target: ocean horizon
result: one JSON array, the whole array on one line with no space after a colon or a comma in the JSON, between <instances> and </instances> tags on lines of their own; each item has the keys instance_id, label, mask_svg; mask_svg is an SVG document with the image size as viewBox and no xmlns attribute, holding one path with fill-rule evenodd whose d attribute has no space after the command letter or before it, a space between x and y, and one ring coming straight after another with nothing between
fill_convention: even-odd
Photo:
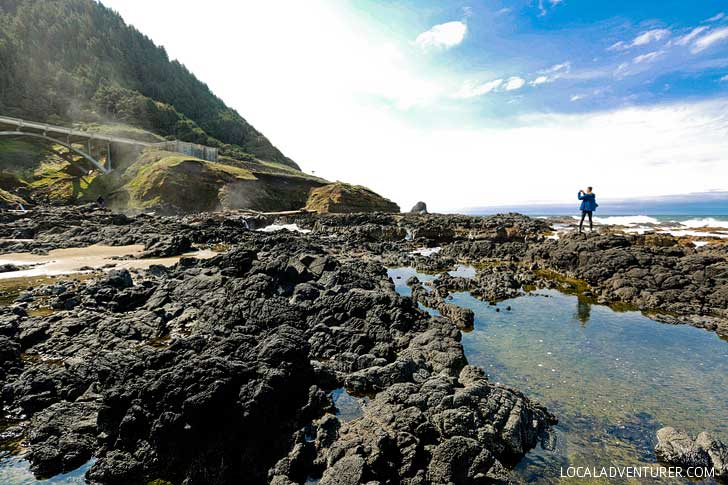
<instances>
[{"instance_id":1,"label":"ocean horizon","mask_svg":"<svg viewBox=\"0 0 728 485\"><path fill-rule=\"evenodd\" d=\"M598 209L594 212L594 216L599 218L628 217L643 217L655 219L654 221L641 221L657 223L673 220L679 222L697 218L713 218L720 221L728 219L728 192L721 191L654 197L646 197L623 200L600 199L597 192ZM465 208L456 212L471 215L486 215L507 212L515 212L535 217L542 216L565 216L580 215L579 202L575 196L573 202L545 203L524 203L508 205L495 205Z\"/></svg>"}]
</instances>

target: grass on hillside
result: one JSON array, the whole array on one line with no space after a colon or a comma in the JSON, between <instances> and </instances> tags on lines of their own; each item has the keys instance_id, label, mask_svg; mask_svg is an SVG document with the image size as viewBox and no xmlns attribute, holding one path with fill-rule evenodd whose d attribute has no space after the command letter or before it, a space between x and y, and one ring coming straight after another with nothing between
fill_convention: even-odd
<instances>
[{"instance_id":1,"label":"grass on hillside","mask_svg":"<svg viewBox=\"0 0 728 485\"><path fill-rule=\"evenodd\" d=\"M257 180L253 173L241 168L161 150L147 150L140 159L126 170L123 177L125 181L122 191L127 194L126 205L132 208L145 208L161 205L166 205L189 211L215 210L220 204L219 195L222 187L234 181Z\"/></svg>"},{"instance_id":2,"label":"grass on hillside","mask_svg":"<svg viewBox=\"0 0 728 485\"><path fill-rule=\"evenodd\" d=\"M312 190L305 209L322 213L329 212L367 212L371 211L392 212L399 212L399 207L391 201L381 196L364 186L348 184L338 181Z\"/></svg>"},{"instance_id":3,"label":"grass on hillside","mask_svg":"<svg viewBox=\"0 0 728 485\"><path fill-rule=\"evenodd\" d=\"M254 174L276 175L300 178L323 184L329 183L327 180L301 171L289 166L280 163L260 160L256 159L253 161L236 159L229 157L221 156L218 160L222 163L238 167L248 170Z\"/></svg>"},{"instance_id":4,"label":"grass on hillside","mask_svg":"<svg viewBox=\"0 0 728 485\"><path fill-rule=\"evenodd\" d=\"M32 170L37 163L43 156L46 151L44 144L38 142L27 138L15 138L2 136L0 139L0 166L4 170L20 171L27 170Z\"/></svg>"},{"instance_id":5,"label":"grass on hillside","mask_svg":"<svg viewBox=\"0 0 728 485\"><path fill-rule=\"evenodd\" d=\"M74 126L77 129L88 132L121 137L128 138L140 141L152 143L162 142L166 139L152 132L131 125L119 123L80 123Z\"/></svg>"}]
</instances>

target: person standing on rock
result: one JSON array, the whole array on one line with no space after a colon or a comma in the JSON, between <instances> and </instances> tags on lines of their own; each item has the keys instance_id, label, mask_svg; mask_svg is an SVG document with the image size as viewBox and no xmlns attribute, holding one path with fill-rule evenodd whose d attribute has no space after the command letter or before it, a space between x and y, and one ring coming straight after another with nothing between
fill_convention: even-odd
<instances>
[{"instance_id":1,"label":"person standing on rock","mask_svg":"<svg viewBox=\"0 0 728 485\"><path fill-rule=\"evenodd\" d=\"M587 187L587 191L581 190L578 193L578 199L582 201L580 207L581 213L582 211L579 227L579 232L581 234L585 217L588 215L589 221L590 231L593 231L593 226L592 215L598 206L596 202L595 195L592 191L592 187Z\"/></svg>"}]
</instances>

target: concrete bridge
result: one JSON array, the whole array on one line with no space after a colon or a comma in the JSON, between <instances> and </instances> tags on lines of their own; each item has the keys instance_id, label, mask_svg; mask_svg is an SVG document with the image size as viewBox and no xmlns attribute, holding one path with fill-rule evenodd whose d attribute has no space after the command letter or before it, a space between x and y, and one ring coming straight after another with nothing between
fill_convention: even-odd
<instances>
[{"instance_id":1,"label":"concrete bridge","mask_svg":"<svg viewBox=\"0 0 728 485\"><path fill-rule=\"evenodd\" d=\"M85 159L95 168L104 174L112 171L111 144L119 144L143 147L156 147L184 154L211 161L218 161L218 148L178 141L168 141L156 143L145 142L133 139L98 133L87 132L70 128L4 116L0 116L0 136L23 136L43 139L62 146ZM97 148L100 144L106 151L106 164L102 163L91 155L93 146Z\"/></svg>"}]
</instances>

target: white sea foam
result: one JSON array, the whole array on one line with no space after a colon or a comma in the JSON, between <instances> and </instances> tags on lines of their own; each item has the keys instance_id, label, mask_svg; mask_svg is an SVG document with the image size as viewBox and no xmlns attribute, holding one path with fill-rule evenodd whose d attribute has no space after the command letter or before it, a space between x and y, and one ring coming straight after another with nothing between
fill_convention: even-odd
<instances>
[{"instance_id":1,"label":"white sea foam","mask_svg":"<svg viewBox=\"0 0 728 485\"><path fill-rule=\"evenodd\" d=\"M293 223L294 224L272 224L268 226L258 229L258 231L265 232L274 232L282 230L287 230L293 232L297 232L301 233L306 234L311 232L311 230L305 229L301 229L297 224Z\"/></svg>"},{"instance_id":2,"label":"white sea foam","mask_svg":"<svg viewBox=\"0 0 728 485\"><path fill-rule=\"evenodd\" d=\"M721 228L728 228L728 220L720 220L710 217L706 218L699 218L680 221L680 225L690 228L712 227Z\"/></svg>"},{"instance_id":3,"label":"white sea foam","mask_svg":"<svg viewBox=\"0 0 728 485\"><path fill-rule=\"evenodd\" d=\"M661 232L665 232L677 237L689 236L700 237L707 237L728 238L728 232L709 232L689 230L677 229L669 229Z\"/></svg>"},{"instance_id":4,"label":"white sea foam","mask_svg":"<svg viewBox=\"0 0 728 485\"><path fill-rule=\"evenodd\" d=\"M701 247L706 245L709 243L706 241L693 241L693 244L697 247Z\"/></svg>"},{"instance_id":5,"label":"white sea foam","mask_svg":"<svg viewBox=\"0 0 728 485\"><path fill-rule=\"evenodd\" d=\"M417 254L423 256L429 256L433 254L437 253L443 248L439 247L434 247L432 248L418 248L411 252L411 254Z\"/></svg>"},{"instance_id":6,"label":"white sea foam","mask_svg":"<svg viewBox=\"0 0 728 485\"><path fill-rule=\"evenodd\" d=\"M613 225L634 226L644 224L657 224L660 222L655 218L643 215L636 215L634 216L616 216L598 217L594 217L594 221L602 224Z\"/></svg>"}]
</instances>

